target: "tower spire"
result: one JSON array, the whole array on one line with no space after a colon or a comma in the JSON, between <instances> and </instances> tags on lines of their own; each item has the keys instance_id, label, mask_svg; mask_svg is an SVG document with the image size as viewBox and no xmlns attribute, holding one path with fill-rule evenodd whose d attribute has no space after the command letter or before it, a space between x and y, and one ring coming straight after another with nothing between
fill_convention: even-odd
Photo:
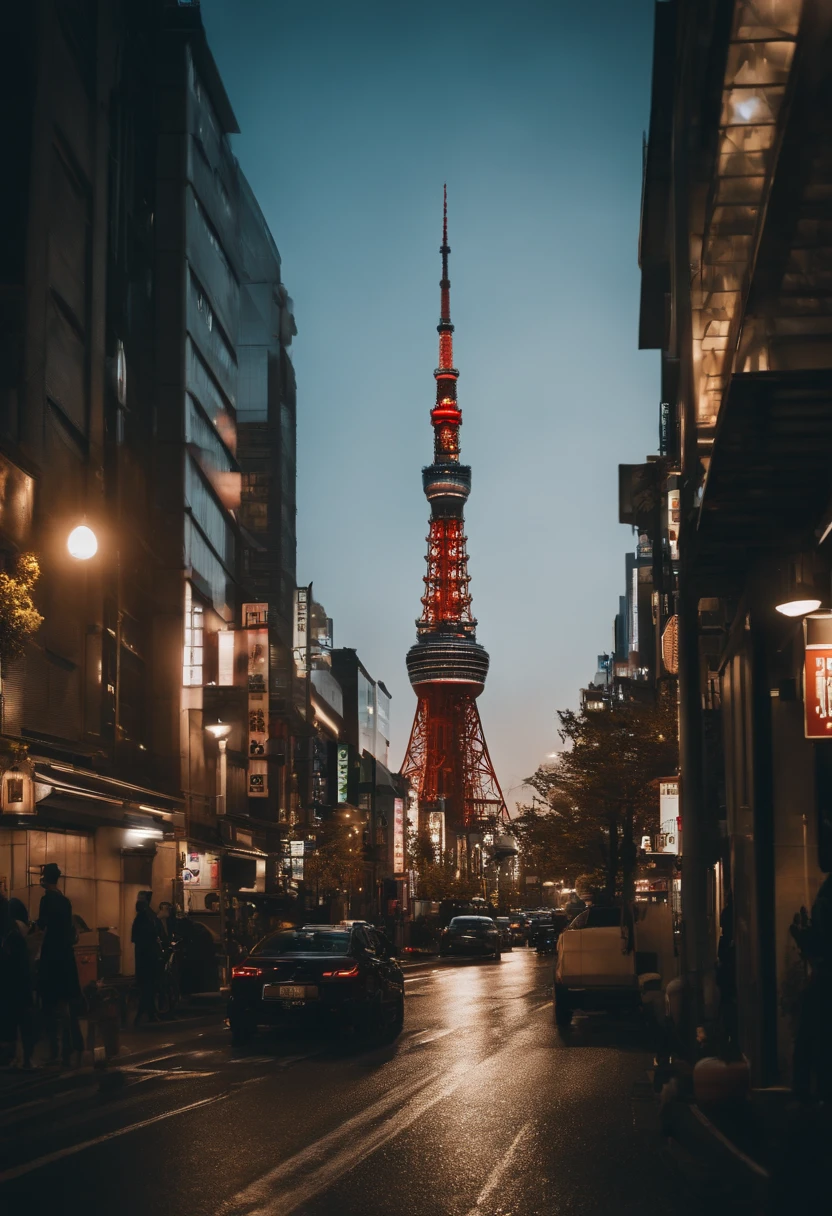
<instances>
[{"instance_id":1,"label":"tower spire","mask_svg":"<svg viewBox=\"0 0 832 1216\"><path fill-rule=\"evenodd\" d=\"M457 404L457 382L459 374L453 364L453 337L454 327L450 318L450 282L448 270L449 247L447 225L447 188L445 184L443 198L443 242L440 248L442 263L440 318L437 328L439 335L439 364L434 374L436 379L436 403L432 413L432 421L435 431L435 460L440 461L459 461L459 432L462 416Z\"/></svg>"},{"instance_id":2,"label":"tower spire","mask_svg":"<svg viewBox=\"0 0 832 1216\"><path fill-rule=\"evenodd\" d=\"M439 365L435 371L436 401L430 415L434 434L434 462L422 471L423 486L431 511L423 610L417 623L417 641L406 656L409 676L419 701L402 773L413 781L423 810L436 810L444 806L450 829L463 834L485 824L508 821L508 814L487 749L475 700L484 689L489 660L486 650L476 641L476 620L472 617L463 508L470 492L471 469L459 463L459 429L463 418L457 403L458 370L454 367L448 266L447 187L443 193L443 223L441 305L439 325ZM471 856L464 848L465 864L471 865Z\"/></svg>"}]
</instances>

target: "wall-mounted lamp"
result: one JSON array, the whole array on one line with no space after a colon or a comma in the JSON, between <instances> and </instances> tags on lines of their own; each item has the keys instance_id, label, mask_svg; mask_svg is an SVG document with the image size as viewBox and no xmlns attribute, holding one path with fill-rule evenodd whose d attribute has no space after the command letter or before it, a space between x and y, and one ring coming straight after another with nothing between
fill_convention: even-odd
<instances>
[{"instance_id":1,"label":"wall-mounted lamp","mask_svg":"<svg viewBox=\"0 0 832 1216\"><path fill-rule=\"evenodd\" d=\"M72 558L79 561L87 561L94 557L98 550L98 539L93 530L84 523L75 527L70 533L67 539L67 549Z\"/></svg>"},{"instance_id":2,"label":"wall-mounted lamp","mask_svg":"<svg viewBox=\"0 0 832 1216\"><path fill-rule=\"evenodd\" d=\"M823 601L815 586L813 565L811 557L799 557L790 563L789 578L781 598L775 606L777 612L790 618L804 617L822 608Z\"/></svg>"}]
</instances>

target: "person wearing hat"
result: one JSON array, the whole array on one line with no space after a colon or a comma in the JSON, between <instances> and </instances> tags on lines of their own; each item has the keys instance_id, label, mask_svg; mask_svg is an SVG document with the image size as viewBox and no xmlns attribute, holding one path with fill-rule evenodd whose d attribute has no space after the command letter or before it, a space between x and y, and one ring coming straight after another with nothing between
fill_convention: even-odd
<instances>
[{"instance_id":1,"label":"person wearing hat","mask_svg":"<svg viewBox=\"0 0 832 1216\"><path fill-rule=\"evenodd\" d=\"M2 973L2 984L0 988L0 1019L3 1041L11 1047L10 1060L14 1058L19 1030L22 1045L23 1069L32 1069L32 1055L35 1042L33 1012L32 976L26 938L29 932L29 919L27 910L19 899L13 897L8 903L6 930L0 942L0 966Z\"/></svg>"},{"instance_id":2,"label":"person wearing hat","mask_svg":"<svg viewBox=\"0 0 832 1216\"><path fill-rule=\"evenodd\" d=\"M41 882L45 892L41 899L37 924L44 932L38 971L38 984L44 1017L50 1042L50 1064L58 1061L58 1027L61 1026L61 1058L65 1067L71 1065L73 1052L77 1054L79 1064L83 1049L83 1038L79 1026L77 1009L81 994L74 949L76 935L73 923L71 902L57 887L61 872L56 863L47 863L43 868Z\"/></svg>"}]
</instances>

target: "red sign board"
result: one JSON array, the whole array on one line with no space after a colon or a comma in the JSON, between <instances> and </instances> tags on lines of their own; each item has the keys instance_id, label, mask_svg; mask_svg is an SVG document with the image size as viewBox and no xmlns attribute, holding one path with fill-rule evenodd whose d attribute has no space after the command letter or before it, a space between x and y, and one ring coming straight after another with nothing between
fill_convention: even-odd
<instances>
[{"instance_id":1,"label":"red sign board","mask_svg":"<svg viewBox=\"0 0 832 1216\"><path fill-rule=\"evenodd\" d=\"M805 656L804 706L805 712L805 734L808 739L832 739L832 646L814 646L806 649Z\"/></svg>"}]
</instances>

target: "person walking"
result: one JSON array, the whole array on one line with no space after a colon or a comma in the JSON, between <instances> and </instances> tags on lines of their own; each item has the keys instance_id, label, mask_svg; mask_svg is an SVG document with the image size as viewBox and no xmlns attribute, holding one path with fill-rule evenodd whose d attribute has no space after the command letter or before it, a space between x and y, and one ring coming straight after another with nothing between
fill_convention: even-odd
<instances>
[{"instance_id":1,"label":"person walking","mask_svg":"<svg viewBox=\"0 0 832 1216\"><path fill-rule=\"evenodd\" d=\"M0 1039L10 1047L9 1063L14 1063L19 1032L22 1048L22 1066L26 1071L32 1068L32 1056L35 1044L32 976L29 952L26 940L30 928L27 910L19 899L13 897L8 903L6 929L0 940L0 1016Z\"/></svg>"},{"instance_id":2,"label":"person walking","mask_svg":"<svg viewBox=\"0 0 832 1216\"><path fill-rule=\"evenodd\" d=\"M136 981L139 993L139 1002L134 1025L138 1025L143 1015L148 1021L155 1022L159 1020L156 1007L156 993L162 956L159 921L145 898L139 898L136 903L136 915L132 924L131 940L134 946Z\"/></svg>"},{"instance_id":3,"label":"person walking","mask_svg":"<svg viewBox=\"0 0 832 1216\"><path fill-rule=\"evenodd\" d=\"M44 932L38 971L38 987L50 1045L50 1063L58 1063L58 1051L59 1025L61 1033L61 1061L65 1067L70 1065L74 1053L79 1065L84 1045L78 1019L78 1008L81 998L81 992L74 950L76 934L73 924L71 901L57 888L61 872L56 863L47 863L43 868L41 881L44 891L40 904L37 924Z\"/></svg>"}]
</instances>

